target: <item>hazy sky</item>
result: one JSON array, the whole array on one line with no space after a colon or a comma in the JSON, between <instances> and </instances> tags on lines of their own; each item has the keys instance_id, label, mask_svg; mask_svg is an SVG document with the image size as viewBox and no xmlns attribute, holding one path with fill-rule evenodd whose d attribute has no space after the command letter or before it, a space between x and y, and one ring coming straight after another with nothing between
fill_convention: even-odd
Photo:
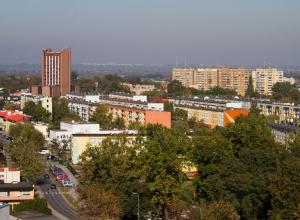
<instances>
[{"instance_id":1,"label":"hazy sky","mask_svg":"<svg viewBox=\"0 0 300 220\"><path fill-rule=\"evenodd\" d=\"M66 47L72 47L73 63L123 63L146 64L175 64L177 55L179 63L183 64L186 56L188 63L212 65L264 65L279 65L283 64L300 65L300 0L156 0L0 0L0 63L40 63L40 49L48 47L55 49Z\"/></svg>"}]
</instances>

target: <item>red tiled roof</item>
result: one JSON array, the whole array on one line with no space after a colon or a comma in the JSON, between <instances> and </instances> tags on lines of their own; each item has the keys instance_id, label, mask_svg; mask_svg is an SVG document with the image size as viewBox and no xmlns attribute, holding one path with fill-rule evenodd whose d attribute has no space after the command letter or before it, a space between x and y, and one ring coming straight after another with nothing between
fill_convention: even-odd
<instances>
[{"instance_id":1,"label":"red tiled roof","mask_svg":"<svg viewBox=\"0 0 300 220\"><path fill-rule=\"evenodd\" d=\"M28 121L30 120L30 116L22 113L22 112L15 111L9 110L2 110L4 111L0 111L0 117L4 118L5 120L17 122L21 122Z\"/></svg>"}]
</instances>

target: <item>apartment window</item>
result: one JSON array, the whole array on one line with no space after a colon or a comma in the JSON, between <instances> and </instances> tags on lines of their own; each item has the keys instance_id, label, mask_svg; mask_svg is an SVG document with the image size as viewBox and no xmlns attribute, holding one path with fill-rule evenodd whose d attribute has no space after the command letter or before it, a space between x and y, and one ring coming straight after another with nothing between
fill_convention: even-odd
<instances>
[{"instance_id":1,"label":"apartment window","mask_svg":"<svg viewBox=\"0 0 300 220\"><path fill-rule=\"evenodd\" d=\"M7 192L0 192L0 197L3 196L8 196L10 194Z\"/></svg>"},{"instance_id":2,"label":"apartment window","mask_svg":"<svg viewBox=\"0 0 300 220\"><path fill-rule=\"evenodd\" d=\"M30 195L30 191L22 191L21 194L23 196L29 196Z\"/></svg>"}]
</instances>

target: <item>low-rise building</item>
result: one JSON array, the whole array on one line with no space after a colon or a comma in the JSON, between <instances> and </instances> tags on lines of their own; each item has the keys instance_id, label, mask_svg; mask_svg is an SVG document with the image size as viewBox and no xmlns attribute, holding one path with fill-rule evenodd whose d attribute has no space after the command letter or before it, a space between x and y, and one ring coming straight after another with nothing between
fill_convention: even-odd
<instances>
[{"instance_id":1,"label":"low-rise building","mask_svg":"<svg viewBox=\"0 0 300 220\"><path fill-rule=\"evenodd\" d=\"M16 110L4 110L0 111L0 130L4 131L9 132L10 125L13 125L17 123L25 123L30 121L30 116L23 113L23 112Z\"/></svg>"},{"instance_id":2,"label":"low-rise building","mask_svg":"<svg viewBox=\"0 0 300 220\"><path fill-rule=\"evenodd\" d=\"M100 132L100 125L96 123L89 123L71 122L60 122L60 129L58 130L50 130L49 133L49 142L53 141L57 141L57 142L62 144L65 141L69 141L72 137L73 134L81 133L82 134L91 133L95 133Z\"/></svg>"},{"instance_id":3,"label":"low-rise building","mask_svg":"<svg viewBox=\"0 0 300 220\"><path fill-rule=\"evenodd\" d=\"M16 204L22 201L29 200L33 200L34 198L34 186L32 183L28 182L20 182L20 172L18 169L12 168L0 168L0 181L3 183L0 183L0 202L3 202L11 204Z\"/></svg>"},{"instance_id":4,"label":"low-rise building","mask_svg":"<svg viewBox=\"0 0 300 220\"><path fill-rule=\"evenodd\" d=\"M21 101L20 106L22 110L25 106L26 102L32 101L33 102L36 104L41 103L42 107L49 112L52 113L52 97L38 95L34 95L30 93L22 93L21 96Z\"/></svg>"},{"instance_id":5,"label":"low-rise building","mask_svg":"<svg viewBox=\"0 0 300 220\"><path fill-rule=\"evenodd\" d=\"M128 144L133 144L131 143L135 140L137 133L137 131L131 130L101 130L101 131L94 133L77 133L72 135L71 142L71 153L72 163L77 165L80 161L80 157L85 150L89 147L87 146L96 147L101 147L102 141L110 137L115 137L119 135L123 135L127 137Z\"/></svg>"},{"instance_id":6,"label":"low-rise building","mask_svg":"<svg viewBox=\"0 0 300 220\"><path fill-rule=\"evenodd\" d=\"M281 123L271 123L273 124L269 124L269 126L271 129L273 135L276 142L283 144L286 144L296 133L300 132L300 127L299 127L292 125Z\"/></svg>"},{"instance_id":7,"label":"low-rise building","mask_svg":"<svg viewBox=\"0 0 300 220\"><path fill-rule=\"evenodd\" d=\"M194 118L198 121L202 122L212 128L216 127L217 126L224 127L231 123L234 123L236 118L241 115L248 115L249 111L250 110L244 109L229 109L211 108L199 107L195 106L183 105L174 105L174 109L181 109L186 111L189 119Z\"/></svg>"},{"instance_id":8,"label":"low-rise building","mask_svg":"<svg viewBox=\"0 0 300 220\"><path fill-rule=\"evenodd\" d=\"M68 106L70 110L74 112L81 117L84 121L88 121L96 109L99 104L106 104L111 114L112 112L113 118L120 117L124 119L126 127L132 122L139 122L143 125L152 124L160 124L169 128L171 127L171 113L163 111L164 107L163 103L150 103L137 100L124 99L118 98L114 95L106 96L99 96L99 100L97 102L93 102L87 101L85 95L81 96L77 95L75 99L74 96L69 96L68 102Z\"/></svg>"},{"instance_id":9,"label":"low-rise building","mask_svg":"<svg viewBox=\"0 0 300 220\"><path fill-rule=\"evenodd\" d=\"M260 109L262 115L268 116L273 115L279 116L278 117L279 122L299 122L300 120L300 106L298 105L294 105L294 103L279 103L268 101L258 101L257 104L258 109Z\"/></svg>"}]
</instances>

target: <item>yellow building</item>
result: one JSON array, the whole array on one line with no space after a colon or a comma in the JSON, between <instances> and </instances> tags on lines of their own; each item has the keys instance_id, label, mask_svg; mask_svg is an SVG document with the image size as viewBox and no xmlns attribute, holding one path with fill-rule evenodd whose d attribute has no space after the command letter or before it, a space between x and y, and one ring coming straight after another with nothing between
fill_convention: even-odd
<instances>
[{"instance_id":1,"label":"yellow building","mask_svg":"<svg viewBox=\"0 0 300 220\"><path fill-rule=\"evenodd\" d=\"M232 90L236 91L238 95L245 96L248 86L250 71L246 69L242 68L221 68L220 70L219 68L218 81L218 86L223 88Z\"/></svg>"},{"instance_id":2,"label":"yellow building","mask_svg":"<svg viewBox=\"0 0 300 220\"><path fill-rule=\"evenodd\" d=\"M195 69L193 68L174 68L172 72L172 80L176 80L182 83L183 86L188 87L192 85L194 85L194 75Z\"/></svg>"},{"instance_id":3,"label":"yellow building","mask_svg":"<svg viewBox=\"0 0 300 220\"><path fill-rule=\"evenodd\" d=\"M193 85L191 85L189 86L197 89L206 91L211 89L214 87L218 86L218 69L214 68L197 68L194 73L194 80Z\"/></svg>"},{"instance_id":4,"label":"yellow building","mask_svg":"<svg viewBox=\"0 0 300 220\"><path fill-rule=\"evenodd\" d=\"M283 71L279 71L278 69L274 68L267 68L263 69L261 68L252 71L252 75L254 90L260 94L265 95L272 95L272 86L278 82L283 82Z\"/></svg>"},{"instance_id":5,"label":"yellow building","mask_svg":"<svg viewBox=\"0 0 300 220\"><path fill-rule=\"evenodd\" d=\"M195 69L191 68L174 68L172 72L172 80L177 80L181 82L185 87L190 87L205 91L217 86L227 89L230 89L236 91L238 95L244 96L248 87L249 77L251 71L247 69L243 68L199 68Z\"/></svg>"},{"instance_id":6,"label":"yellow building","mask_svg":"<svg viewBox=\"0 0 300 220\"><path fill-rule=\"evenodd\" d=\"M300 106L296 106L292 104L279 103L265 102L260 102L256 104L258 105L257 106L260 110L262 115L269 116L273 115L278 116L278 120L281 122L295 122L300 120Z\"/></svg>"},{"instance_id":7,"label":"yellow building","mask_svg":"<svg viewBox=\"0 0 300 220\"><path fill-rule=\"evenodd\" d=\"M102 142L107 138L112 137L116 137L119 135L125 135L129 144L131 144L135 139L137 133L136 131L128 130L109 130L105 131L101 131L97 133L93 134L73 134L71 138L71 151L72 163L77 165L80 161L80 157L83 152L86 151L87 147L90 146L97 147L101 147Z\"/></svg>"}]
</instances>

